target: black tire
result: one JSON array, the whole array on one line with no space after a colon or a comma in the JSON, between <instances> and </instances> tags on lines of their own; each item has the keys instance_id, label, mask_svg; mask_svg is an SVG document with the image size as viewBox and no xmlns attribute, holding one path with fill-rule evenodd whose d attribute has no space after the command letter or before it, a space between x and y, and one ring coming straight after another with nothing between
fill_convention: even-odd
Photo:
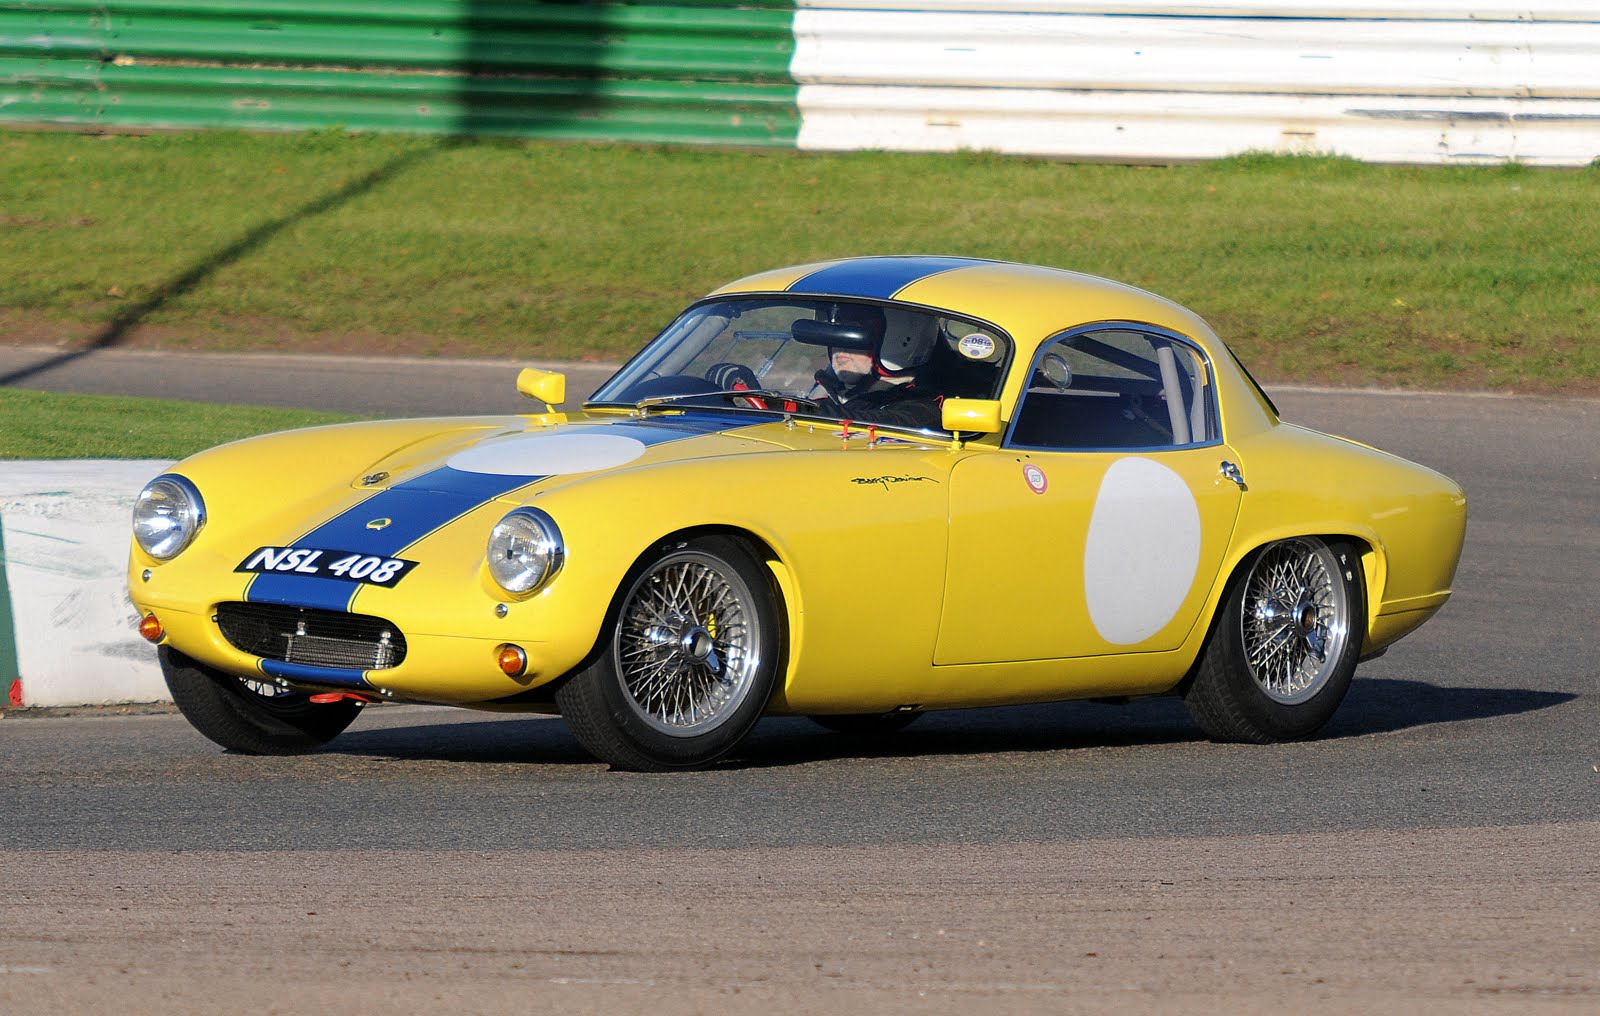
<instances>
[{"instance_id":1,"label":"black tire","mask_svg":"<svg viewBox=\"0 0 1600 1016\"><path fill-rule=\"evenodd\" d=\"M1274 542L1253 554L1234 578L1183 698L1193 718L1210 739L1228 742L1269 743L1311 736L1329 720L1346 694L1360 655L1365 634L1366 604L1359 553L1349 544L1304 537Z\"/></svg>"},{"instance_id":2,"label":"black tire","mask_svg":"<svg viewBox=\"0 0 1600 1016\"><path fill-rule=\"evenodd\" d=\"M705 766L732 750L762 715L782 668L779 601L768 570L739 541L717 535L668 544L633 570L619 591L594 658L556 691L556 705L582 747L619 770L662 771Z\"/></svg>"},{"instance_id":3,"label":"black tire","mask_svg":"<svg viewBox=\"0 0 1600 1016\"><path fill-rule=\"evenodd\" d=\"M282 755L301 754L317 750L348 727L363 707L359 702L312 703L306 693L259 686L275 693L257 690L256 685L203 665L169 647L161 646L158 654L164 677L179 710L200 733L227 750L251 755Z\"/></svg>"},{"instance_id":4,"label":"black tire","mask_svg":"<svg viewBox=\"0 0 1600 1016\"><path fill-rule=\"evenodd\" d=\"M854 737L870 737L893 734L905 729L924 714L916 711L892 711L894 712L859 714L818 714L806 716L813 722L831 731Z\"/></svg>"}]
</instances>

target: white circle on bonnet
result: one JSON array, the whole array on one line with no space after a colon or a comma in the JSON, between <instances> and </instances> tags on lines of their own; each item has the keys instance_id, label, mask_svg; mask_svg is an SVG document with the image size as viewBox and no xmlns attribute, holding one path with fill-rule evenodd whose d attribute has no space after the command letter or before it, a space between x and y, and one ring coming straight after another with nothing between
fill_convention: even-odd
<instances>
[{"instance_id":1,"label":"white circle on bonnet","mask_svg":"<svg viewBox=\"0 0 1600 1016\"><path fill-rule=\"evenodd\" d=\"M1130 645L1145 641L1171 622L1195 582L1200 556L1201 532L1198 506L1188 484L1174 470L1149 458L1127 457L1113 463L1102 480L1088 528L1084 562L1085 593L1091 622L1104 641L1116 645Z\"/></svg>"},{"instance_id":2,"label":"white circle on bonnet","mask_svg":"<svg viewBox=\"0 0 1600 1016\"><path fill-rule=\"evenodd\" d=\"M520 434L508 437L486 439L452 456L446 463L450 468L479 474L545 476L604 470L627 464L642 456L647 446L635 439L618 435L553 433L545 432Z\"/></svg>"}]
</instances>

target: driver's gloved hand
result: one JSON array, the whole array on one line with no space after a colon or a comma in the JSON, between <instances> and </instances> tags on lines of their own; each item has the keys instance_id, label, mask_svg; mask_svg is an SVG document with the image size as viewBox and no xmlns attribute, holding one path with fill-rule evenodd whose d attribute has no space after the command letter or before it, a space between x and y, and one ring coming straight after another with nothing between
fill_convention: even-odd
<instances>
[{"instance_id":1,"label":"driver's gloved hand","mask_svg":"<svg viewBox=\"0 0 1600 1016\"><path fill-rule=\"evenodd\" d=\"M843 382L829 370L818 370L814 375L815 382L824 389L830 400L841 407L845 399L846 388Z\"/></svg>"}]
</instances>

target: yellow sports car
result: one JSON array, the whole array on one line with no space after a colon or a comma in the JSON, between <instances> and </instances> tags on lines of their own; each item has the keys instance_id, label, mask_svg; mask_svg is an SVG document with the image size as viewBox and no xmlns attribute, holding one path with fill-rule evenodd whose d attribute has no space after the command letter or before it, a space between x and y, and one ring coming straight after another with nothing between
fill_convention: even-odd
<instances>
[{"instance_id":1,"label":"yellow sports car","mask_svg":"<svg viewBox=\"0 0 1600 1016\"><path fill-rule=\"evenodd\" d=\"M386 421L317 428L245 440L190 457L144 488L134 512L130 588L177 705L202 734L237 752L310 751L344 730L365 704L390 701L560 713L589 752L620 768L655 770L705 765L733 750L762 714L800 714L853 733L890 732L929 710L1092 697L1182 694L1201 730L1215 739L1262 742L1310 736L1338 707L1360 659L1376 655L1429 618L1448 598L1465 531L1465 496L1449 478L1376 449L1281 422L1270 400L1199 316L1137 288L1062 270L956 257L857 258L770 271L734 282L691 305L574 413L562 413L564 378L530 368L517 381L537 411L522 416Z\"/></svg>"}]
</instances>

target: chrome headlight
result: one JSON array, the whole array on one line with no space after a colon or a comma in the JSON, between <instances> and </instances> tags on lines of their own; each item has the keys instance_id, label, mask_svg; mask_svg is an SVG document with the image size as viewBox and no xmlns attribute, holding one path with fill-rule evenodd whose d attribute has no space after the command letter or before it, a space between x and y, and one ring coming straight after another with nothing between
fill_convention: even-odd
<instances>
[{"instance_id":1,"label":"chrome headlight","mask_svg":"<svg viewBox=\"0 0 1600 1016\"><path fill-rule=\"evenodd\" d=\"M187 479L176 474L164 474L151 481L140 493L133 510L133 531L136 542L149 555L160 560L169 560L186 548L204 525L206 514L203 500L194 485Z\"/></svg>"},{"instance_id":2,"label":"chrome headlight","mask_svg":"<svg viewBox=\"0 0 1600 1016\"><path fill-rule=\"evenodd\" d=\"M487 547L487 563L493 579L508 592L522 594L535 590L550 580L563 564L565 550L560 531L549 515L536 508L524 507L509 512L492 530Z\"/></svg>"}]
</instances>

